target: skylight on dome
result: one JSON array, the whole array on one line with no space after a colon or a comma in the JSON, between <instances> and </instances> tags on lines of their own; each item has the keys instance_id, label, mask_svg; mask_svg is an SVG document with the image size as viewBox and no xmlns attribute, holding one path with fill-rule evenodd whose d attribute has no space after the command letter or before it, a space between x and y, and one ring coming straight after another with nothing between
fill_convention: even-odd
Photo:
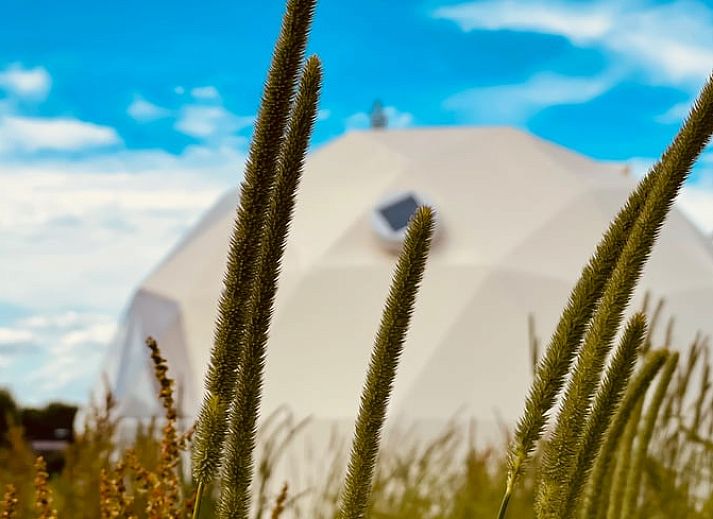
<instances>
[{"instance_id":1,"label":"skylight on dome","mask_svg":"<svg viewBox=\"0 0 713 519\"><path fill-rule=\"evenodd\" d=\"M398 232L406 228L411 217L421 204L410 194L390 204L380 208L379 210L393 231Z\"/></svg>"},{"instance_id":2,"label":"skylight on dome","mask_svg":"<svg viewBox=\"0 0 713 519\"><path fill-rule=\"evenodd\" d=\"M433 207L433 204L420 194L410 191L406 191L390 195L381 200L372 211L372 227L382 244L393 251L397 251L401 248L410 219L418 208L425 205Z\"/></svg>"}]
</instances>

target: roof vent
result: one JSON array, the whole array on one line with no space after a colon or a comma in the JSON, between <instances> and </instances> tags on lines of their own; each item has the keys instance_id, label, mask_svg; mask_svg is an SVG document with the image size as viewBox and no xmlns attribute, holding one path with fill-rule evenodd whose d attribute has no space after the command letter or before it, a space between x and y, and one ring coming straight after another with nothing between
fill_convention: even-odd
<instances>
[{"instance_id":1,"label":"roof vent","mask_svg":"<svg viewBox=\"0 0 713 519\"><path fill-rule=\"evenodd\" d=\"M403 243L410 218L414 214L418 207L426 205L434 207L426 197L412 191L405 191L390 195L381 200L372 211L372 227L380 240L388 249L398 251Z\"/></svg>"},{"instance_id":2,"label":"roof vent","mask_svg":"<svg viewBox=\"0 0 713 519\"><path fill-rule=\"evenodd\" d=\"M378 100L374 102L370 116L370 124L371 128L376 130L385 129L388 124L388 118L381 102Z\"/></svg>"}]
</instances>

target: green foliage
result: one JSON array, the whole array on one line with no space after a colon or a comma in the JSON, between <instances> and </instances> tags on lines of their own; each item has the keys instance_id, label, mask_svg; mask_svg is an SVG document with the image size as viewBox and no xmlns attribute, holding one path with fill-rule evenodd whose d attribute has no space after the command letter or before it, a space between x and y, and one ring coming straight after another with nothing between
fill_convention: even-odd
<instances>
[{"instance_id":1,"label":"green foliage","mask_svg":"<svg viewBox=\"0 0 713 519\"><path fill-rule=\"evenodd\" d=\"M12 394L8 390L0 388L0 438L1 436L0 442L2 442L9 429L12 424L17 424L19 420L19 409Z\"/></svg>"}]
</instances>

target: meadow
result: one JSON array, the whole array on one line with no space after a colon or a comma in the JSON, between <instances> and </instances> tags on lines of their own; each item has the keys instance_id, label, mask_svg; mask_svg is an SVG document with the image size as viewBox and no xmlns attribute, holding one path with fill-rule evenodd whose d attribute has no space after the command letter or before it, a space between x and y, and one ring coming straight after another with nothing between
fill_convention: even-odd
<instances>
[{"instance_id":1,"label":"meadow","mask_svg":"<svg viewBox=\"0 0 713 519\"><path fill-rule=\"evenodd\" d=\"M316 0L289 0L264 92L245 171L227 265L202 409L195 424L183 430L179 425L171 373L155 340L147 338L147 352L154 365L164 416L138 431L131 445L119 443L111 393L97 408L66 452L63 471L50 477L43 458L36 458L18 426L12 424L0 452L0 482L5 490L0 508L3 518L180 518L219 517L420 518L519 517L556 518L713 517L713 393L711 389L709 348L705 338L695 338L689 347L653 341L659 307L644 308L626 320L624 315L660 230L677 195L713 132L713 82L707 82L676 138L634 191L601 239L563 309L561 319L538 359L520 420L512 430L503 432L502 445L474 445L468 431L452 427L427 444L380 449L389 400L397 373L420 283L427 264L434 223L433 209L421 207L412 216L394 272L366 375L347 463L325 461L324 479L306 494L290 492L290 481L272 481L271 458L256 454L258 442L271 442L258 429L264 361L269 352L269 328L283 253L310 137L316 118L323 73L317 56L304 57ZM275 442L278 453L290 444Z\"/></svg>"}]
</instances>

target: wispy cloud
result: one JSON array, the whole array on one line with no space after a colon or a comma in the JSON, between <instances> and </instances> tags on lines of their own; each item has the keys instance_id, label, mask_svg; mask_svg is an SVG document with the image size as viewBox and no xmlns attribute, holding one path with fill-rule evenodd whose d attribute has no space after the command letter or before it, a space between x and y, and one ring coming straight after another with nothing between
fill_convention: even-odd
<instances>
[{"instance_id":1,"label":"wispy cloud","mask_svg":"<svg viewBox=\"0 0 713 519\"><path fill-rule=\"evenodd\" d=\"M681 123L691 110L693 100L680 103L677 103L664 112L656 116L656 120L664 124Z\"/></svg>"},{"instance_id":2,"label":"wispy cloud","mask_svg":"<svg viewBox=\"0 0 713 519\"><path fill-rule=\"evenodd\" d=\"M0 153L6 157L19 153L23 154L47 151L73 152L96 148L104 148L120 145L122 141L114 128L97 124L67 116L59 117L26 116L18 111L23 102L36 103L48 94L51 84L51 78L45 69L41 67L27 69L16 63L0 72L0 89L6 90L10 96L0 105Z\"/></svg>"},{"instance_id":3,"label":"wispy cloud","mask_svg":"<svg viewBox=\"0 0 713 519\"><path fill-rule=\"evenodd\" d=\"M657 5L647 5L640 2L613 0L583 3L551 2L544 3L532 0L485 0L442 7L433 12L434 18L451 20L464 30L518 30L560 35L569 39L576 45L599 47L610 53L621 64L646 73L652 80L678 84L698 85L713 69L713 11L703 3L687 0Z\"/></svg>"},{"instance_id":4,"label":"wispy cloud","mask_svg":"<svg viewBox=\"0 0 713 519\"><path fill-rule=\"evenodd\" d=\"M606 77L594 78L580 78L545 73L534 76L526 82L521 84L480 87L460 92L446 99L443 104L444 108L458 113L461 118L467 122L498 124L519 124L524 122L535 113L545 107L566 104L584 103L598 96L608 89L612 83L612 79Z\"/></svg>"},{"instance_id":5,"label":"wispy cloud","mask_svg":"<svg viewBox=\"0 0 713 519\"><path fill-rule=\"evenodd\" d=\"M236 141L235 134L253 123L254 116L239 116L229 110L224 106L219 92L214 86L203 86L190 89L190 95L191 101L173 110L154 104L140 96L136 96L134 100L128 108L129 115L134 119L140 122L148 122L169 117L173 119L173 126L176 131L202 141L207 145L216 146L233 145ZM174 89L176 94L182 96L187 92L184 87L179 86Z\"/></svg>"},{"instance_id":6,"label":"wispy cloud","mask_svg":"<svg viewBox=\"0 0 713 519\"><path fill-rule=\"evenodd\" d=\"M0 336L15 340L18 345L10 351L0 343L0 364L7 368L3 375L3 385L8 387L27 404L38 404L62 395L64 400L83 401L96 377L98 366L115 331L114 319L112 315L87 312L66 312L62 313L37 314L13 323L13 329L0 329ZM16 341L26 341L21 344Z\"/></svg>"},{"instance_id":7,"label":"wispy cloud","mask_svg":"<svg viewBox=\"0 0 713 519\"><path fill-rule=\"evenodd\" d=\"M19 307L32 308L35 314L16 318L0 326L0 364L3 368L3 385L8 385L29 405L57 397L81 402L87 397L91 384L96 378L120 310L142 278L157 264L204 211L228 188L238 183L245 156L245 142L234 148L195 146L176 156L159 150L149 152L125 151L76 159L41 160L0 165L0 176L3 181L0 193L0 270L3 274L3 298Z\"/></svg>"},{"instance_id":8,"label":"wispy cloud","mask_svg":"<svg viewBox=\"0 0 713 519\"><path fill-rule=\"evenodd\" d=\"M195 146L176 156L162 151L128 151L78 160L39 161L0 165L3 184L0 197L0 270L3 274L3 298L19 306L47 311L59 308L97 308L112 312L118 311L138 282L195 220L227 188L238 183L245 155L245 142L236 147L223 146L218 148Z\"/></svg>"},{"instance_id":9,"label":"wispy cloud","mask_svg":"<svg viewBox=\"0 0 713 519\"><path fill-rule=\"evenodd\" d=\"M12 65L0 72L0 89L4 90L13 95L19 97L44 98L49 92L51 85L51 78L48 72L42 67L28 68L24 68L21 64L17 63Z\"/></svg>"},{"instance_id":10,"label":"wispy cloud","mask_svg":"<svg viewBox=\"0 0 713 519\"><path fill-rule=\"evenodd\" d=\"M12 328L4 327L0 327L0 351L9 346L14 346L18 344L28 344L32 342L35 336L29 331L25 329Z\"/></svg>"},{"instance_id":11,"label":"wispy cloud","mask_svg":"<svg viewBox=\"0 0 713 519\"><path fill-rule=\"evenodd\" d=\"M167 117L168 117L172 114L171 110L165 108L152 103L141 97L137 96L128 107L127 112L132 118L140 122L149 122Z\"/></svg>"},{"instance_id":12,"label":"wispy cloud","mask_svg":"<svg viewBox=\"0 0 713 519\"><path fill-rule=\"evenodd\" d=\"M433 16L438 19L445 19L454 21L465 31L480 29L491 30L510 29L563 35L576 42L587 42L601 38L610 32L614 23L612 10L602 5L583 4L575 5L565 3L541 2L529 2L521 0L487 0L480 2L474 2L442 7L435 10Z\"/></svg>"},{"instance_id":13,"label":"wispy cloud","mask_svg":"<svg viewBox=\"0 0 713 519\"><path fill-rule=\"evenodd\" d=\"M177 130L200 140L176 155L163 150L127 150L117 129L70 117L52 118L25 115L26 99L11 99L0 105L0 176L3 180L0 197L0 270L3 274L3 298L16 306L34 309L35 315L5 322L0 329L0 364L3 368L3 384L9 384L26 403L40 402L59 395L62 399L83 400L97 374L106 347L111 338L118 313L138 283L206 209L228 188L239 183L248 141L235 133L252 122L252 117L239 117L227 110L209 91L197 92L188 104L171 111L137 96L128 108L128 114L140 123L170 116ZM22 92L39 92L26 77Z\"/></svg>"},{"instance_id":14,"label":"wispy cloud","mask_svg":"<svg viewBox=\"0 0 713 519\"><path fill-rule=\"evenodd\" d=\"M0 152L33 152L45 150L66 151L77 151L89 148L105 147L121 144L121 139L113 128L71 118L50 118L26 117L15 115L0 115Z\"/></svg>"},{"instance_id":15,"label":"wispy cloud","mask_svg":"<svg viewBox=\"0 0 713 519\"><path fill-rule=\"evenodd\" d=\"M220 100L220 94L215 86L203 86L191 89L191 95L195 98L199 100Z\"/></svg>"},{"instance_id":16,"label":"wispy cloud","mask_svg":"<svg viewBox=\"0 0 713 519\"><path fill-rule=\"evenodd\" d=\"M183 107L175 125L176 130L190 136L203 139L219 139L227 137L253 123L253 117L239 117L218 104L209 106L192 104Z\"/></svg>"}]
</instances>

